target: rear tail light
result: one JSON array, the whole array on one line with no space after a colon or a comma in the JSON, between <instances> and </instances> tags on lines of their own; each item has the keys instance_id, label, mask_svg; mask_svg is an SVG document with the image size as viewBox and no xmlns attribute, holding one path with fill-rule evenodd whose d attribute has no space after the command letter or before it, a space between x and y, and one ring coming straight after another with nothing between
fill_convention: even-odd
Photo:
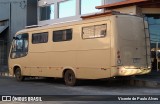
<instances>
[{"instance_id":1,"label":"rear tail light","mask_svg":"<svg viewBox=\"0 0 160 104\"><path fill-rule=\"evenodd\" d=\"M122 62L120 58L121 58L120 53L120 51L117 51L117 64L120 65L122 64Z\"/></svg>"},{"instance_id":2,"label":"rear tail light","mask_svg":"<svg viewBox=\"0 0 160 104\"><path fill-rule=\"evenodd\" d=\"M119 60L120 56L120 51L117 51L117 57Z\"/></svg>"}]
</instances>

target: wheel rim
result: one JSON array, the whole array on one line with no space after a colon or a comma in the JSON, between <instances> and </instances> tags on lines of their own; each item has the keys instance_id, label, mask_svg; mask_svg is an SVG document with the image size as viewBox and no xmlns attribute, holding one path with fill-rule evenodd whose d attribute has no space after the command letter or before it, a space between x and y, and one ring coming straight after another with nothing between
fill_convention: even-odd
<instances>
[{"instance_id":1,"label":"wheel rim","mask_svg":"<svg viewBox=\"0 0 160 104\"><path fill-rule=\"evenodd\" d=\"M73 81L73 76L70 72L67 77L68 82L72 83Z\"/></svg>"},{"instance_id":2,"label":"wheel rim","mask_svg":"<svg viewBox=\"0 0 160 104\"><path fill-rule=\"evenodd\" d=\"M76 81L75 77L74 72L73 72L69 70L69 72L68 70L65 74L65 78L64 76L65 80L66 85L73 86L75 85Z\"/></svg>"},{"instance_id":3,"label":"wheel rim","mask_svg":"<svg viewBox=\"0 0 160 104\"><path fill-rule=\"evenodd\" d=\"M21 75L20 71L16 71L16 77L17 79L21 79Z\"/></svg>"}]
</instances>

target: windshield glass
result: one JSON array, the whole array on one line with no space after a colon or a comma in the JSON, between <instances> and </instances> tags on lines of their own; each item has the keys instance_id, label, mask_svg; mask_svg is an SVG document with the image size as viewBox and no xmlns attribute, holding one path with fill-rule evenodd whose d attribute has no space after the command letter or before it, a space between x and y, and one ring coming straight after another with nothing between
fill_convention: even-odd
<instances>
[{"instance_id":1,"label":"windshield glass","mask_svg":"<svg viewBox=\"0 0 160 104\"><path fill-rule=\"evenodd\" d=\"M12 58L17 58L22 57L27 55L28 49L28 34L19 34L21 35L17 35L14 39L12 44L11 57Z\"/></svg>"}]
</instances>

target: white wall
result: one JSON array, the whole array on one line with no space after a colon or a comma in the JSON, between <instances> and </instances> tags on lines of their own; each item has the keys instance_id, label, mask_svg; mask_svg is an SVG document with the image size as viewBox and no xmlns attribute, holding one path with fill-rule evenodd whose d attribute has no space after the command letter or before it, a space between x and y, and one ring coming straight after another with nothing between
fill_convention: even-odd
<instances>
[{"instance_id":1,"label":"white wall","mask_svg":"<svg viewBox=\"0 0 160 104\"><path fill-rule=\"evenodd\" d=\"M110 4L122 1L126 1L124 0L105 0L105 4Z\"/></svg>"}]
</instances>

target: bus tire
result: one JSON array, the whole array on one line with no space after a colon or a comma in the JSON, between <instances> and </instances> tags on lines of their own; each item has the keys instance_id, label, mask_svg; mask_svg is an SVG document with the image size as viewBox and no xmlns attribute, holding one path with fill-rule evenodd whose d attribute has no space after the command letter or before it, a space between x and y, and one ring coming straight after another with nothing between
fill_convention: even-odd
<instances>
[{"instance_id":1,"label":"bus tire","mask_svg":"<svg viewBox=\"0 0 160 104\"><path fill-rule=\"evenodd\" d=\"M75 86L76 84L76 78L74 72L71 70L67 70L64 74L64 80L66 85L71 86Z\"/></svg>"},{"instance_id":2,"label":"bus tire","mask_svg":"<svg viewBox=\"0 0 160 104\"><path fill-rule=\"evenodd\" d=\"M23 75L22 77L21 70L22 69L18 68L16 69L14 75L15 73L15 77L17 81L23 81L25 77Z\"/></svg>"}]
</instances>

